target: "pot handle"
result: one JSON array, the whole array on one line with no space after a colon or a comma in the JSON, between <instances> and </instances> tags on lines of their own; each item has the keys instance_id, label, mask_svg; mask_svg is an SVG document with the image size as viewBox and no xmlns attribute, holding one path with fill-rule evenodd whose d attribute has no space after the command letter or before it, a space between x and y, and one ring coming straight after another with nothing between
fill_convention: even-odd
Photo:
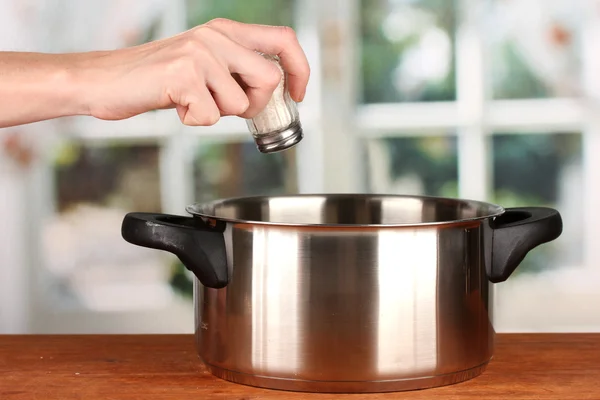
<instances>
[{"instance_id":1,"label":"pot handle","mask_svg":"<svg viewBox=\"0 0 600 400\"><path fill-rule=\"evenodd\" d=\"M222 231L206 226L197 218L164 214L144 213L127 213L122 223L121 235L127 242L144 247L167 251L177 256L186 268L192 272L204 286L211 288L224 288L228 283L228 271L225 244Z\"/></svg>"},{"instance_id":2,"label":"pot handle","mask_svg":"<svg viewBox=\"0 0 600 400\"><path fill-rule=\"evenodd\" d=\"M504 213L491 221L492 234L492 250L491 269L489 280L494 283L504 282L510 276L522 261L530 250L544 243L552 241L559 237L562 232L562 219L560 213L555 209L543 207L526 207L524 208L507 208Z\"/></svg>"}]
</instances>

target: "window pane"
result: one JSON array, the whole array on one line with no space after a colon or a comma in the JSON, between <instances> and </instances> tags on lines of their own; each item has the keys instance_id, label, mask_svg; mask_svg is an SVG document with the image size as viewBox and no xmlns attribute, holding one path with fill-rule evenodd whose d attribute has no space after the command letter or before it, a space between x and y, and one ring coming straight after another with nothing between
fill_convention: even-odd
<instances>
[{"instance_id":1,"label":"window pane","mask_svg":"<svg viewBox=\"0 0 600 400\"><path fill-rule=\"evenodd\" d=\"M564 230L559 240L544 245L529 253L510 279L512 280L522 274L533 274L557 268L564 268L581 265L583 234L582 224L583 192L581 184L582 138L580 134L557 133L555 134L496 134L493 138L494 196L493 201L505 207L524 206L547 206L557 208L563 217Z\"/></svg>"},{"instance_id":2,"label":"window pane","mask_svg":"<svg viewBox=\"0 0 600 400\"><path fill-rule=\"evenodd\" d=\"M194 202L200 202L233 197L260 195L294 194L298 192L296 177L296 147L280 153L268 154L259 153L253 142L231 143L213 142L205 140L199 140L195 154L194 169L195 191ZM181 263L177 261L174 270L175 277L173 281L178 291L190 298L192 294L192 282L189 274Z\"/></svg>"},{"instance_id":3,"label":"window pane","mask_svg":"<svg viewBox=\"0 0 600 400\"><path fill-rule=\"evenodd\" d=\"M455 17L454 2L445 0L361 0L362 72L362 103L454 100L456 96L455 87L454 37L455 27Z\"/></svg>"},{"instance_id":4,"label":"window pane","mask_svg":"<svg viewBox=\"0 0 600 400\"><path fill-rule=\"evenodd\" d=\"M490 30L493 40L491 48L490 77L493 84L493 94L495 99L536 98L570 96L579 95L580 61L578 56L582 7L580 3L567 0L551 1L540 0L524 1L513 1L493 0L491 14L493 23Z\"/></svg>"},{"instance_id":5,"label":"window pane","mask_svg":"<svg viewBox=\"0 0 600 400\"><path fill-rule=\"evenodd\" d=\"M154 145L119 145L99 147L91 147L72 141L61 146L55 154L53 165L55 192L55 214L45 222L42 229L44 272L40 284L49 286L51 308L97 311L127 311L162 308L171 302L173 293L170 286L172 258L166 253L131 245L123 240L120 232L123 216L127 211L161 212L159 171L158 166L159 148Z\"/></svg>"},{"instance_id":6,"label":"window pane","mask_svg":"<svg viewBox=\"0 0 600 400\"><path fill-rule=\"evenodd\" d=\"M419 137L401 137L371 140L367 142L369 173L369 184L371 192L380 193L409 194L456 197L458 184L457 155L457 143L456 136L444 135L445 136Z\"/></svg>"},{"instance_id":7,"label":"window pane","mask_svg":"<svg viewBox=\"0 0 600 400\"><path fill-rule=\"evenodd\" d=\"M578 133L550 133L546 134L497 135L493 139L493 152L495 187L495 201L505 206L532 206L541 205L553 207L560 211L563 221L563 233L557 240L544 244L529 252L523 261L506 282L496 285L497 307L495 314L495 324L500 331L546 331L578 329L586 325L593 308L581 308L581 304L588 302L585 294L577 295L579 291L596 291L590 284L590 275L581 272L584 266L582 256L584 237L583 225L582 148L582 136Z\"/></svg>"},{"instance_id":8,"label":"window pane","mask_svg":"<svg viewBox=\"0 0 600 400\"><path fill-rule=\"evenodd\" d=\"M254 0L250 1L230 0L187 0L188 18L189 27L191 27L202 24L214 18L220 17L247 23L293 26L293 16L294 0Z\"/></svg>"},{"instance_id":9,"label":"window pane","mask_svg":"<svg viewBox=\"0 0 600 400\"><path fill-rule=\"evenodd\" d=\"M258 195L273 195L289 193L297 193L296 174L296 148L291 148L286 151L272 154L263 154L259 152L253 142L227 143L200 141L196 151L196 157L194 165L195 185L195 196L194 200L199 202L231 197Z\"/></svg>"}]
</instances>

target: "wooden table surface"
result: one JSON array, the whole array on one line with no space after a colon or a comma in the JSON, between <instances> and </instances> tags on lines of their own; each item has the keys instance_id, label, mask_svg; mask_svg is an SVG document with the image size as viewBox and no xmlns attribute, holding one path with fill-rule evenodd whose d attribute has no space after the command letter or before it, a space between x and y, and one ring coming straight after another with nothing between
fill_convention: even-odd
<instances>
[{"instance_id":1,"label":"wooden table surface","mask_svg":"<svg viewBox=\"0 0 600 400\"><path fill-rule=\"evenodd\" d=\"M0 399L90 399L209 399L343 399L483 399L488 400L505 399L600 399L600 334L502 334L497 337L495 357L484 374L470 381L450 386L419 391L379 394L356 395L294 393L256 388L230 383L210 376L195 354L193 337L189 335L142 335L44 336L30 335L0 336Z\"/></svg>"}]
</instances>

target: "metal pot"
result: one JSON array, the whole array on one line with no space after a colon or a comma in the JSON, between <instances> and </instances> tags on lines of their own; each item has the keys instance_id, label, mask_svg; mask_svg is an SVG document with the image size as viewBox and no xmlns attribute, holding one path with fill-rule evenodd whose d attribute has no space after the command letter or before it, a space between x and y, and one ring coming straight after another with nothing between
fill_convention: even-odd
<instances>
[{"instance_id":1,"label":"metal pot","mask_svg":"<svg viewBox=\"0 0 600 400\"><path fill-rule=\"evenodd\" d=\"M552 208L506 208L484 202L416 196L336 194L238 198L188 206L189 217L162 214L130 213L123 220L122 235L129 243L173 252L195 276L194 292L197 351L212 374L234 382L269 388L322 392L374 392L419 389L461 382L481 374L492 357L494 333L491 317L489 284L506 280L532 248L559 237L563 229L560 214Z\"/></svg>"}]
</instances>

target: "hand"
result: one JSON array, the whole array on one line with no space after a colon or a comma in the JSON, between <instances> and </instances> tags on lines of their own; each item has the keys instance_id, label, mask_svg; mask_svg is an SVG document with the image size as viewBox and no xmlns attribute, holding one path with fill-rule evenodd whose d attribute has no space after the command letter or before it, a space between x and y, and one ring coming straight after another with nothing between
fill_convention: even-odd
<instances>
[{"instance_id":1,"label":"hand","mask_svg":"<svg viewBox=\"0 0 600 400\"><path fill-rule=\"evenodd\" d=\"M255 51L279 56L288 76L288 85L291 97L298 102L303 100L310 73L309 65L292 28L246 24L224 19L216 19L177 35L138 46L110 51L62 54L0 52L0 128L64 116L88 115L107 120L125 119L151 110L175 108L182 122L188 125L211 125L227 114L250 119L264 108L281 79L281 73L277 66L259 55Z\"/></svg>"},{"instance_id":2,"label":"hand","mask_svg":"<svg viewBox=\"0 0 600 400\"><path fill-rule=\"evenodd\" d=\"M82 75L78 78L91 83L87 94L89 114L101 119L122 119L151 110L175 107L182 122L187 125L211 125L216 123L221 116L230 115L251 118L264 108L281 79L281 71L274 65L253 50L279 55L283 67L288 74L290 95L296 101L302 101L309 78L309 65L292 28L245 24L225 19L216 19L176 36L135 47L107 53L101 53L80 61Z\"/></svg>"}]
</instances>

